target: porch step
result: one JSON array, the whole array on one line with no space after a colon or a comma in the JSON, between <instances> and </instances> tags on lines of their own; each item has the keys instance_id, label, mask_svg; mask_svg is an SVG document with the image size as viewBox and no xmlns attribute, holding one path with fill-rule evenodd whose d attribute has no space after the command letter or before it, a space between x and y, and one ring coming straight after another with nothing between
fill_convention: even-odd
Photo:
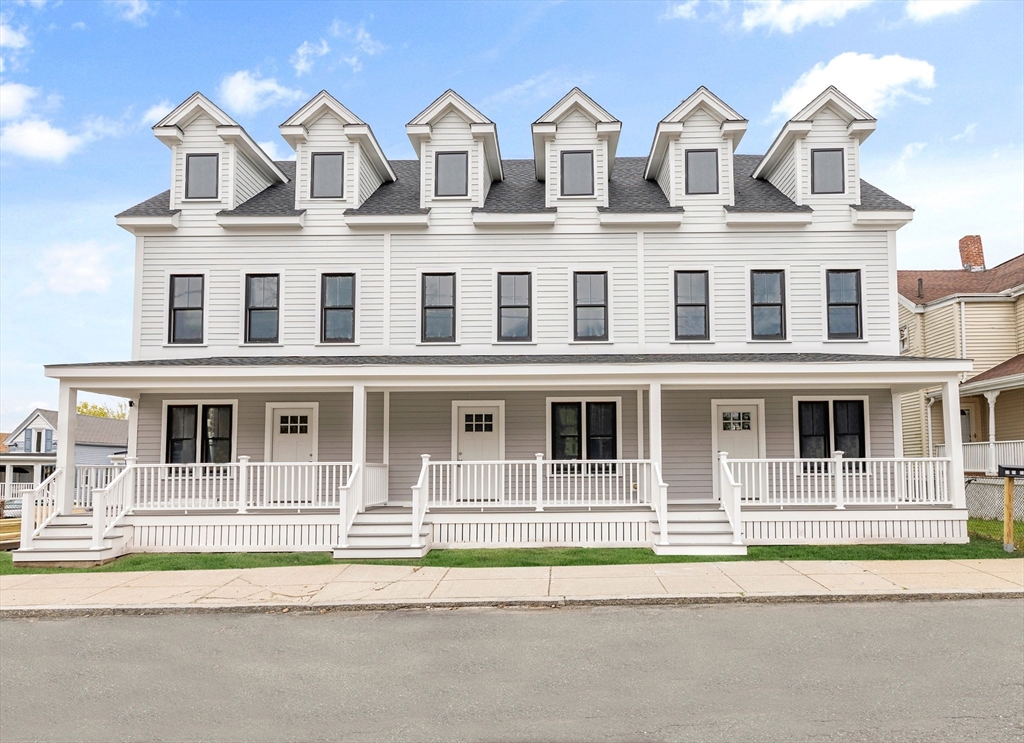
<instances>
[{"instance_id":1,"label":"porch step","mask_svg":"<svg viewBox=\"0 0 1024 743\"><path fill-rule=\"evenodd\" d=\"M400 558L414 558L421 557L429 551L429 547L412 547L413 538L412 527L412 508L390 507L385 506L373 508L356 515L349 533L347 547L334 547L334 557L341 559ZM425 545L429 542L430 528L429 524L425 524L421 527L418 541Z\"/></svg>"},{"instance_id":2,"label":"porch step","mask_svg":"<svg viewBox=\"0 0 1024 743\"><path fill-rule=\"evenodd\" d=\"M335 547L333 551L333 558L345 560L354 559L412 559L421 558L431 550L428 544L416 549L410 546L402 547L358 547L350 545L346 548Z\"/></svg>"},{"instance_id":3,"label":"porch step","mask_svg":"<svg viewBox=\"0 0 1024 743\"><path fill-rule=\"evenodd\" d=\"M673 503L669 505L665 537L668 544L659 544L662 540L661 530L656 518L652 520L651 529L654 553L661 555L746 555L747 546L733 544L733 531L726 513L716 501L695 503Z\"/></svg>"},{"instance_id":4,"label":"porch step","mask_svg":"<svg viewBox=\"0 0 1024 743\"><path fill-rule=\"evenodd\" d=\"M57 516L43 528L40 534L32 539L28 549L21 546L12 553L13 563L21 565L85 566L107 562L123 554L131 533L131 527L115 526L98 547L93 547L93 525L89 515L73 514Z\"/></svg>"},{"instance_id":5,"label":"porch step","mask_svg":"<svg viewBox=\"0 0 1024 743\"><path fill-rule=\"evenodd\" d=\"M718 544L702 544L662 545L654 544L652 548L655 554L660 555L747 555L747 545Z\"/></svg>"}]
</instances>

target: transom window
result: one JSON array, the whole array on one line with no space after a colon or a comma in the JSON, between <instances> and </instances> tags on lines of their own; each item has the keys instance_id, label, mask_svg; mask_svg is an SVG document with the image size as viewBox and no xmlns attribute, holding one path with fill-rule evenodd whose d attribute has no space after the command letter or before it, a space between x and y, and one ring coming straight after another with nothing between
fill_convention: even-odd
<instances>
[{"instance_id":1,"label":"transom window","mask_svg":"<svg viewBox=\"0 0 1024 743\"><path fill-rule=\"evenodd\" d=\"M561 196L589 196L594 195L594 182L593 151L562 151L561 156Z\"/></svg>"},{"instance_id":2,"label":"transom window","mask_svg":"<svg viewBox=\"0 0 1024 743\"><path fill-rule=\"evenodd\" d=\"M279 335L279 275L246 275L246 343L277 343Z\"/></svg>"},{"instance_id":3,"label":"transom window","mask_svg":"<svg viewBox=\"0 0 1024 743\"><path fill-rule=\"evenodd\" d=\"M860 270L829 270L826 274L828 338L833 339L857 339L862 336L861 321Z\"/></svg>"},{"instance_id":4,"label":"transom window","mask_svg":"<svg viewBox=\"0 0 1024 743\"><path fill-rule=\"evenodd\" d=\"M677 340L707 340L709 336L708 287L708 271L675 271L675 336Z\"/></svg>"},{"instance_id":5,"label":"transom window","mask_svg":"<svg viewBox=\"0 0 1024 743\"><path fill-rule=\"evenodd\" d=\"M531 275L527 273L498 273L498 323L499 327L498 341L529 341L531 337Z\"/></svg>"},{"instance_id":6,"label":"transom window","mask_svg":"<svg viewBox=\"0 0 1024 743\"><path fill-rule=\"evenodd\" d=\"M468 152L437 152L435 160L435 195L442 197L459 197L468 195Z\"/></svg>"},{"instance_id":7,"label":"transom window","mask_svg":"<svg viewBox=\"0 0 1024 743\"><path fill-rule=\"evenodd\" d=\"M686 150L686 174L685 179L687 195L712 194L717 194L719 190L718 179L718 151L714 149L708 150Z\"/></svg>"},{"instance_id":8,"label":"transom window","mask_svg":"<svg viewBox=\"0 0 1024 743\"><path fill-rule=\"evenodd\" d=\"M785 280L784 271L776 270L768 271L756 270L751 272L752 328L752 339L757 340L785 340Z\"/></svg>"},{"instance_id":9,"label":"transom window","mask_svg":"<svg viewBox=\"0 0 1024 743\"><path fill-rule=\"evenodd\" d=\"M579 272L574 274L574 338L578 341L603 341L608 339L607 272Z\"/></svg>"},{"instance_id":10,"label":"transom window","mask_svg":"<svg viewBox=\"0 0 1024 743\"><path fill-rule=\"evenodd\" d=\"M233 406L229 404L192 404L188 405L167 405L165 462L179 464L190 464L199 463L223 464L232 462Z\"/></svg>"},{"instance_id":11,"label":"transom window","mask_svg":"<svg viewBox=\"0 0 1024 743\"><path fill-rule=\"evenodd\" d=\"M844 149L824 149L811 151L811 170L812 194L841 194L845 192L844 164Z\"/></svg>"},{"instance_id":12,"label":"transom window","mask_svg":"<svg viewBox=\"0 0 1024 743\"><path fill-rule=\"evenodd\" d=\"M170 318L169 343L203 343L203 307L204 277L200 275L175 275L170 277Z\"/></svg>"},{"instance_id":13,"label":"transom window","mask_svg":"<svg viewBox=\"0 0 1024 743\"><path fill-rule=\"evenodd\" d=\"M828 458L835 451L844 451L844 458L863 458L867 456L866 445L866 423L864 400L835 400L807 401L798 401L799 446L801 458Z\"/></svg>"},{"instance_id":14,"label":"transom window","mask_svg":"<svg viewBox=\"0 0 1024 743\"><path fill-rule=\"evenodd\" d=\"M355 287L355 274L323 274L321 290L322 297L321 340L325 343L354 343Z\"/></svg>"},{"instance_id":15,"label":"transom window","mask_svg":"<svg viewBox=\"0 0 1024 743\"><path fill-rule=\"evenodd\" d=\"M466 432L493 432L493 414L489 413L476 413L470 414L468 413L464 415L464 426Z\"/></svg>"},{"instance_id":16,"label":"transom window","mask_svg":"<svg viewBox=\"0 0 1024 743\"><path fill-rule=\"evenodd\" d=\"M455 273L444 273L442 274L422 274L422 297L423 304L422 313L422 342L455 342Z\"/></svg>"},{"instance_id":17,"label":"transom window","mask_svg":"<svg viewBox=\"0 0 1024 743\"><path fill-rule=\"evenodd\" d=\"M186 176L185 199L215 199L218 195L218 154L186 154Z\"/></svg>"},{"instance_id":18,"label":"transom window","mask_svg":"<svg viewBox=\"0 0 1024 743\"><path fill-rule=\"evenodd\" d=\"M311 198L343 198L344 153L313 153L311 161Z\"/></svg>"},{"instance_id":19,"label":"transom window","mask_svg":"<svg viewBox=\"0 0 1024 743\"><path fill-rule=\"evenodd\" d=\"M308 434L308 415L281 415L279 418L279 434Z\"/></svg>"}]
</instances>

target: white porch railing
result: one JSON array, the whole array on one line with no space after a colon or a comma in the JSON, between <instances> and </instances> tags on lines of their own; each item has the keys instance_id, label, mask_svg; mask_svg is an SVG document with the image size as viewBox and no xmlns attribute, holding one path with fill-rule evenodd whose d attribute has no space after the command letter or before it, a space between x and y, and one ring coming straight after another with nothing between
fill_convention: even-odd
<instances>
[{"instance_id":1,"label":"white porch railing","mask_svg":"<svg viewBox=\"0 0 1024 743\"><path fill-rule=\"evenodd\" d=\"M135 467L127 466L104 488L97 487L91 490L91 499L93 526L93 547L99 550L104 540L123 517L133 508L134 484L137 473Z\"/></svg>"},{"instance_id":2,"label":"white porch railing","mask_svg":"<svg viewBox=\"0 0 1024 743\"><path fill-rule=\"evenodd\" d=\"M366 508L386 505L388 498L388 464L368 463L363 467L363 507Z\"/></svg>"},{"instance_id":3,"label":"white porch railing","mask_svg":"<svg viewBox=\"0 0 1024 743\"><path fill-rule=\"evenodd\" d=\"M16 517L21 514L22 503L25 495L36 489L37 485L32 483L25 483L13 482L11 483L0 483L0 518Z\"/></svg>"},{"instance_id":4,"label":"white porch railing","mask_svg":"<svg viewBox=\"0 0 1024 743\"><path fill-rule=\"evenodd\" d=\"M24 491L22 497L21 531L20 544L20 549L29 549L33 538L59 514L59 499L63 483L63 469L57 468L51 475L31 491Z\"/></svg>"},{"instance_id":5,"label":"white porch railing","mask_svg":"<svg viewBox=\"0 0 1024 743\"><path fill-rule=\"evenodd\" d=\"M738 484L743 505L793 506L828 506L842 509L847 505L951 504L951 495L949 478L950 462L949 458L844 459L840 451L833 458L813 459L723 459L723 466L728 467L733 480Z\"/></svg>"},{"instance_id":6,"label":"white porch railing","mask_svg":"<svg viewBox=\"0 0 1024 743\"><path fill-rule=\"evenodd\" d=\"M243 469L248 469L247 508L339 508L341 504L340 494L342 486L349 482L353 471L352 463L273 463L242 464Z\"/></svg>"},{"instance_id":7,"label":"white porch railing","mask_svg":"<svg viewBox=\"0 0 1024 743\"><path fill-rule=\"evenodd\" d=\"M729 466L727 453L719 453L719 497L733 532L733 544L743 544L743 530L741 517L742 495L742 485L734 479L732 471Z\"/></svg>"},{"instance_id":8,"label":"white porch railing","mask_svg":"<svg viewBox=\"0 0 1024 743\"><path fill-rule=\"evenodd\" d=\"M998 465L1019 465L1024 464L1024 440L1014 440L1010 441L982 442L963 443L964 470L968 472L984 472L991 475L996 475ZM937 457L945 457L947 452L946 444L938 444L935 448Z\"/></svg>"},{"instance_id":9,"label":"white porch railing","mask_svg":"<svg viewBox=\"0 0 1024 743\"><path fill-rule=\"evenodd\" d=\"M73 504L74 508L92 509L92 492L98 488L106 488L125 467L118 465L97 465L95 466L75 466L75 488Z\"/></svg>"}]
</instances>

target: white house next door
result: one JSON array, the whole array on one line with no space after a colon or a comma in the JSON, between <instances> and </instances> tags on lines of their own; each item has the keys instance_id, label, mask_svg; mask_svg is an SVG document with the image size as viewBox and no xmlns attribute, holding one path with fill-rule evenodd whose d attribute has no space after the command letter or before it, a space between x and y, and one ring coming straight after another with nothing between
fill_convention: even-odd
<instances>
[{"instance_id":1,"label":"white house next door","mask_svg":"<svg viewBox=\"0 0 1024 743\"><path fill-rule=\"evenodd\" d=\"M272 418L272 462L314 462L314 411L309 408L274 408Z\"/></svg>"}]
</instances>

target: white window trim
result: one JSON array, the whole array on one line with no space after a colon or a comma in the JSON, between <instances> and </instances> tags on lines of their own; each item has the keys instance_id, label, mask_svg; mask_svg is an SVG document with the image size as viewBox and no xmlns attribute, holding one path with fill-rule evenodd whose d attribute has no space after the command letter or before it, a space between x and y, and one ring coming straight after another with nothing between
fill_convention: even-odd
<instances>
[{"instance_id":1,"label":"white window trim","mask_svg":"<svg viewBox=\"0 0 1024 743\"><path fill-rule=\"evenodd\" d=\"M477 407L494 406L498 408L499 460L505 461L505 400L452 400L451 439L451 461L458 461L459 409L461 407Z\"/></svg>"},{"instance_id":2,"label":"white window trim","mask_svg":"<svg viewBox=\"0 0 1024 743\"><path fill-rule=\"evenodd\" d=\"M744 277L744 303L746 331L746 342L753 344L785 344L793 342L792 333L792 287L790 266L773 265L769 262L754 264L747 264L743 265ZM784 275L783 299L784 311L785 339L753 339L752 271L782 271Z\"/></svg>"},{"instance_id":3,"label":"white window trim","mask_svg":"<svg viewBox=\"0 0 1024 743\"><path fill-rule=\"evenodd\" d=\"M832 394L828 395L799 395L793 397L792 419L793 439L793 459L800 459L799 434L799 402L824 401L829 402L828 410L829 420L829 447L834 451L834 441L835 437L833 403L837 401L844 401L859 400L863 402L864 408L865 438L865 458L871 458L871 430L870 399L868 395L850 394Z\"/></svg>"},{"instance_id":4,"label":"white window trim","mask_svg":"<svg viewBox=\"0 0 1024 743\"><path fill-rule=\"evenodd\" d=\"M460 346L462 341L462 298L461 289L462 285L461 276L462 268L446 265L436 267L418 268L416 275L416 345L425 347L444 346ZM423 320L423 275L445 274L454 274L455 280L455 341L424 341L422 324Z\"/></svg>"},{"instance_id":5,"label":"white window trim","mask_svg":"<svg viewBox=\"0 0 1024 743\"><path fill-rule=\"evenodd\" d=\"M569 314L568 341L569 345L606 345L614 343L614 269L610 266L573 266L567 269L567 294ZM575 340L575 277L576 273L607 273L607 280L606 295L608 323L606 340Z\"/></svg>"},{"instance_id":6,"label":"white window trim","mask_svg":"<svg viewBox=\"0 0 1024 743\"><path fill-rule=\"evenodd\" d=\"M209 269L199 269L195 270L174 267L164 270L163 287L163 315L162 328L163 338L162 347L167 348L206 348L209 344L209 303L210 273ZM170 343L170 317L171 313L170 298L170 286L171 276L198 275L203 276L203 341L199 343Z\"/></svg>"},{"instance_id":7,"label":"white window trim","mask_svg":"<svg viewBox=\"0 0 1024 743\"><path fill-rule=\"evenodd\" d=\"M536 324L537 270L535 266L525 267L502 267L492 268L492 287L493 305L490 321L492 325L491 339L493 344L498 346L521 345L536 345ZM500 296L500 282L499 275L507 273L528 274L530 278L529 332L530 340L500 340L500 325L498 320Z\"/></svg>"},{"instance_id":8,"label":"white window trim","mask_svg":"<svg viewBox=\"0 0 1024 743\"><path fill-rule=\"evenodd\" d=\"M719 447L719 428L717 416L717 409L719 405L737 405L756 406L758 418L758 458L763 459L767 458L766 445L765 402L763 398L716 398L711 400L711 429L713 488L712 498L717 500L719 492L719 465L718 461Z\"/></svg>"},{"instance_id":9,"label":"white window trim","mask_svg":"<svg viewBox=\"0 0 1024 743\"><path fill-rule=\"evenodd\" d=\"M868 342L867 335L865 304L865 288L866 264L848 264L838 263L836 264L822 265L820 271L822 341L826 343L852 344ZM827 273L832 270L841 271L851 271L855 270L859 272L859 314L859 325L862 337L850 339L829 338L828 317L828 294Z\"/></svg>"},{"instance_id":10,"label":"white window trim","mask_svg":"<svg viewBox=\"0 0 1024 743\"><path fill-rule=\"evenodd\" d=\"M587 430L585 404L591 402L614 402L616 406L616 460L622 460L623 441L622 436L622 396L556 396L554 397L546 397L545 408L545 459L553 462L552 446L551 413L552 403L580 403L584 406L581 415L581 460L563 460L566 461L608 461L606 460L589 460L586 455Z\"/></svg>"},{"instance_id":11,"label":"white window trim","mask_svg":"<svg viewBox=\"0 0 1024 743\"><path fill-rule=\"evenodd\" d=\"M160 460L161 464L168 464L166 457L167 453L166 449L168 420L168 406L197 406L197 428L196 432L197 452L197 461L193 464L198 465L202 464L201 459L201 429L202 419L201 410L202 406L219 405L230 405L232 409L232 434L231 439L232 463L238 459L237 439L238 429L238 399L163 399L162 403L161 422L161 443Z\"/></svg>"},{"instance_id":12,"label":"white window trim","mask_svg":"<svg viewBox=\"0 0 1024 743\"><path fill-rule=\"evenodd\" d=\"M302 149L307 156L303 178L306 183L304 201L310 204L346 204L354 202L351 196L353 187L351 183L350 170L353 158L351 152L353 148L349 145L334 147L321 146L311 149L307 146ZM313 156L318 154L341 154L343 158L342 179L342 197L312 197Z\"/></svg>"},{"instance_id":13,"label":"white window trim","mask_svg":"<svg viewBox=\"0 0 1024 743\"><path fill-rule=\"evenodd\" d=\"M284 321L284 303L286 283L286 272L283 267L269 266L265 268L254 267L241 269L239 275L239 347L253 348L264 347L284 347L285 326ZM277 274L279 278L278 297L278 339L276 343L247 342L246 279L247 275L273 275Z\"/></svg>"},{"instance_id":14,"label":"white window trim","mask_svg":"<svg viewBox=\"0 0 1024 743\"><path fill-rule=\"evenodd\" d=\"M319 425L319 402L267 402L265 415L264 456L264 462L272 462L274 419L276 409L299 408L312 408L310 424L312 435L312 451L313 457L310 462L319 462L319 439L318 435Z\"/></svg>"},{"instance_id":15,"label":"white window trim","mask_svg":"<svg viewBox=\"0 0 1024 743\"><path fill-rule=\"evenodd\" d=\"M329 268L319 267L316 273L316 303L315 308L317 313L315 346L337 348L357 347L360 343L361 333L361 316L362 300L360 288L360 268ZM322 283L324 274L330 275L341 274L352 274L354 278L354 315L353 342L323 342L323 328Z\"/></svg>"},{"instance_id":16,"label":"white window trim","mask_svg":"<svg viewBox=\"0 0 1024 743\"><path fill-rule=\"evenodd\" d=\"M714 266L709 265L693 264L689 265L674 265L669 267L668 272L669 292L667 309L669 320L668 342L672 344L713 344L715 340L715 294L714 290L715 274ZM708 339L676 340L676 297L675 274L680 271L689 272L707 271L708 279Z\"/></svg>"}]
</instances>

